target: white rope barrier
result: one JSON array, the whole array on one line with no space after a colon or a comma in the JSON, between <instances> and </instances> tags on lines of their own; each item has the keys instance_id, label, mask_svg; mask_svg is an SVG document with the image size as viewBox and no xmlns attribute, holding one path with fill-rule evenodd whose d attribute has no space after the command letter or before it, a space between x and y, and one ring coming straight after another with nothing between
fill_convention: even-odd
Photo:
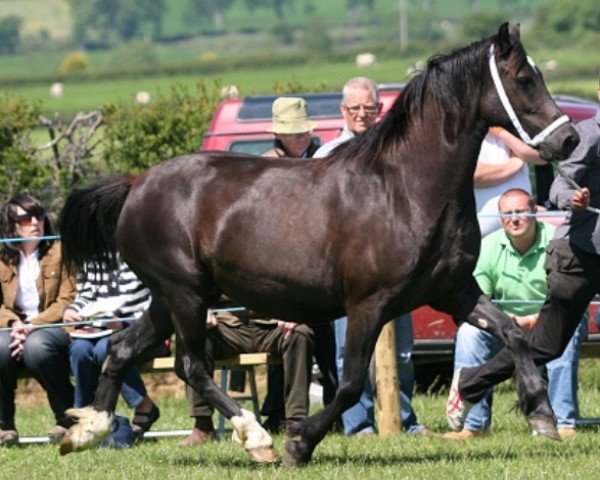
<instances>
[{"instance_id":1,"label":"white rope barrier","mask_svg":"<svg viewBox=\"0 0 600 480\"><path fill-rule=\"evenodd\" d=\"M13 243L20 243L28 241L60 240L60 235L47 235L49 236L33 237L24 237L4 238L0 238L0 244ZM545 211L534 213L527 212L516 214L517 216L536 217L566 217L570 210L563 210L559 211L553 210L551 211ZM513 214L489 213L478 213L477 217L511 217ZM600 214L600 210L593 207L589 207L588 210Z\"/></svg>"},{"instance_id":2,"label":"white rope barrier","mask_svg":"<svg viewBox=\"0 0 600 480\"><path fill-rule=\"evenodd\" d=\"M33 237L29 237L7 238L0 238L0 244L9 243L18 243L37 240L37 241L50 240L55 240L60 239L60 235L48 235L50 236Z\"/></svg>"},{"instance_id":3,"label":"white rope barrier","mask_svg":"<svg viewBox=\"0 0 600 480\"><path fill-rule=\"evenodd\" d=\"M121 317L91 317L83 321L77 322L61 322L46 324L40 324L32 325L33 329L35 330L59 327L80 327L87 326L100 327L110 323L118 322L137 321L142 315L137 316ZM217 308L211 309L214 313L227 312L239 312L248 310L244 307L232 307L228 308ZM1 327L0 331L8 331L12 330L12 327Z\"/></svg>"},{"instance_id":4,"label":"white rope barrier","mask_svg":"<svg viewBox=\"0 0 600 480\"><path fill-rule=\"evenodd\" d=\"M513 216L522 217L533 217L537 218L554 217L566 217L569 211L544 211L535 213L534 212L512 213L481 213L477 214L477 218L488 218L492 217L505 218L512 218Z\"/></svg>"}]
</instances>

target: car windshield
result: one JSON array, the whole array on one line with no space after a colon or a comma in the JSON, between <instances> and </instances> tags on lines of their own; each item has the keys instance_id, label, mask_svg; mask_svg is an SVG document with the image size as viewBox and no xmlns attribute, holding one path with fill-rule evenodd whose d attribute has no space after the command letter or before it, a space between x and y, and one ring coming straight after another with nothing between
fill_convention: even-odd
<instances>
[{"instance_id":1,"label":"car windshield","mask_svg":"<svg viewBox=\"0 0 600 480\"><path fill-rule=\"evenodd\" d=\"M228 150L230 151L254 155L258 156L263 154L269 150L273 148L273 139L268 139L266 140L259 140L237 141L230 143Z\"/></svg>"},{"instance_id":2,"label":"car windshield","mask_svg":"<svg viewBox=\"0 0 600 480\"><path fill-rule=\"evenodd\" d=\"M308 106L309 116L312 118L341 117L340 106L342 98L341 92L337 93L303 94L297 96L305 99ZM272 107L273 101L278 97L271 95L266 96L255 96L245 98L238 113L238 120L245 121L270 120L272 115Z\"/></svg>"},{"instance_id":3,"label":"car windshield","mask_svg":"<svg viewBox=\"0 0 600 480\"><path fill-rule=\"evenodd\" d=\"M274 148L274 143L272 138L267 139L259 139L238 141L234 141L230 143L227 149L230 151L254 155L260 156ZM322 138L313 134L313 140L319 147L322 143Z\"/></svg>"}]
</instances>

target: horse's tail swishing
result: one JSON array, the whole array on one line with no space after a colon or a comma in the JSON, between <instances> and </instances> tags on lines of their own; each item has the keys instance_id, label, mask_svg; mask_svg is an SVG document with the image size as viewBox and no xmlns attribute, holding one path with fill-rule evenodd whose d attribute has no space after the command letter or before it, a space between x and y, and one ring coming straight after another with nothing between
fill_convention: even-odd
<instances>
[{"instance_id":1,"label":"horse's tail swishing","mask_svg":"<svg viewBox=\"0 0 600 480\"><path fill-rule=\"evenodd\" d=\"M62 249L62 261L69 270L81 269L85 263L91 262L116 266L116 254L117 250L115 236L119 217L135 177L131 176L123 176L118 178L101 181L89 187L73 190L67 198L60 217L60 230Z\"/></svg>"}]
</instances>

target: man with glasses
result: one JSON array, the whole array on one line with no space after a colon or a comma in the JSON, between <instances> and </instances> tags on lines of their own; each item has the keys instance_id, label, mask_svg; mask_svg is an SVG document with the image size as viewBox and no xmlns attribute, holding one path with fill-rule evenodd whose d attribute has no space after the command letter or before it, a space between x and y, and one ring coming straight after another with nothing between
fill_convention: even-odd
<instances>
[{"instance_id":1,"label":"man with glasses","mask_svg":"<svg viewBox=\"0 0 600 480\"><path fill-rule=\"evenodd\" d=\"M511 189L501 194L498 204L502 229L492 233L482 240L481 252L474 275L483 292L492 299L499 302L499 307L513 318L523 329L530 330L536 323L541 304L546 295L545 250L554 233L554 227L544 222L538 222L534 216L537 208L531 195L522 189ZM582 322L572 337L562 356L547 365L550 400L558 421L559 434L563 438L573 436L578 413L577 392L577 374L581 336L585 334L586 322ZM458 330L456 341L455 370L480 365L499 352L504 345L495 336L464 322ZM491 424L492 393L491 388L480 401L472 407L467 416L462 431L445 433L444 438L456 440L468 440L487 435Z\"/></svg>"},{"instance_id":2,"label":"man with glasses","mask_svg":"<svg viewBox=\"0 0 600 480\"><path fill-rule=\"evenodd\" d=\"M341 133L337 138L330 141L321 146L314 155L315 158L327 156L334 148L356 136L362 134L372 125L376 122L378 113L381 109L382 105L379 101L379 94L377 84L371 80L365 77L355 77L348 81L343 88L342 93L342 101L340 108L345 124Z\"/></svg>"},{"instance_id":3,"label":"man with glasses","mask_svg":"<svg viewBox=\"0 0 600 480\"><path fill-rule=\"evenodd\" d=\"M339 145L364 132L370 127L375 124L382 105L379 101L379 93L376 83L365 77L356 77L347 82L342 90L343 97L340 107L345 123L343 130L339 137L321 146L313 158L324 157ZM414 367L412 362L413 338L411 315L407 314L395 319L396 348L398 366L398 377L400 381L400 399L402 424L407 434L425 435L433 433L417 422L417 418L411 406L414 380ZM367 377L362 395L358 403L342 414L345 434L361 436L375 434L373 387ZM337 368L338 376L341 380L343 370L343 360L347 321L346 316L334 321Z\"/></svg>"}]
</instances>

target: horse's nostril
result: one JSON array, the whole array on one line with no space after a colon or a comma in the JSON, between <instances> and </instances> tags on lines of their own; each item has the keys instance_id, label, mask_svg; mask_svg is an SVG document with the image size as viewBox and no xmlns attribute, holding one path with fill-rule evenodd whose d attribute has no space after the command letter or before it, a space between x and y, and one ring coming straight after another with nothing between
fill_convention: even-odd
<instances>
[{"instance_id":1,"label":"horse's nostril","mask_svg":"<svg viewBox=\"0 0 600 480\"><path fill-rule=\"evenodd\" d=\"M579 142L579 138L577 134L572 134L567 137L563 143L562 151L563 157L564 158L568 158L574 149L575 149Z\"/></svg>"}]
</instances>

